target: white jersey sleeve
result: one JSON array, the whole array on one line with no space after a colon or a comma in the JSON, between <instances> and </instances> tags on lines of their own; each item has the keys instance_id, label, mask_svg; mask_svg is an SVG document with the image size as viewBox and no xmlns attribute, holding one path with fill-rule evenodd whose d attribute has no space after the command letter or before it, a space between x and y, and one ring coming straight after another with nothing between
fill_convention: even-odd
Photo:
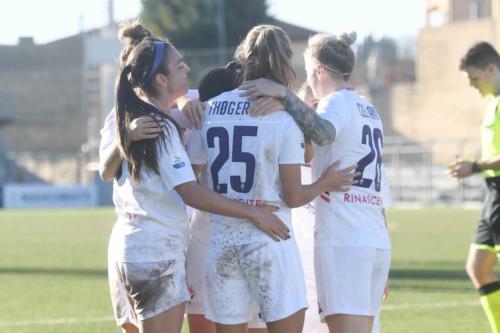
<instances>
[{"instance_id":1,"label":"white jersey sleeve","mask_svg":"<svg viewBox=\"0 0 500 333\"><path fill-rule=\"evenodd\" d=\"M115 112L114 107L108 114L105 120L103 127L100 131L101 138L99 150L99 156L100 160L104 159L107 154L113 149L115 148L116 136Z\"/></svg>"},{"instance_id":2,"label":"white jersey sleeve","mask_svg":"<svg viewBox=\"0 0 500 333\"><path fill-rule=\"evenodd\" d=\"M348 122L348 118L349 114L346 110L346 108L341 100L337 99L327 99L322 99L317 108L317 112L319 116L328 121L334 126L337 136L338 136Z\"/></svg>"},{"instance_id":3,"label":"white jersey sleeve","mask_svg":"<svg viewBox=\"0 0 500 333\"><path fill-rule=\"evenodd\" d=\"M283 126L283 138L279 153L278 154L278 164L304 164L304 153L305 149L304 138L303 134L295 122L291 117L285 123Z\"/></svg>"},{"instance_id":4,"label":"white jersey sleeve","mask_svg":"<svg viewBox=\"0 0 500 333\"><path fill-rule=\"evenodd\" d=\"M165 184L166 188L170 191L176 186L188 182L197 180L191 167L190 161L186 153L176 128L168 121L166 126L169 126L169 135L170 139L165 138L165 146L160 147L162 144L159 139L157 147L159 148L158 154L159 158L158 163L161 177Z\"/></svg>"},{"instance_id":5,"label":"white jersey sleeve","mask_svg":"<svg viewBox=\"0 0 500 333\"><path fill-rule=\"evenodd\" d=\"M207 151L204 142L203 137L203 133L201 129L193 129L188 147L188 155L190 159L192 164L197 165L203 165L207 163Z\"/></svg>"}]
</instances>

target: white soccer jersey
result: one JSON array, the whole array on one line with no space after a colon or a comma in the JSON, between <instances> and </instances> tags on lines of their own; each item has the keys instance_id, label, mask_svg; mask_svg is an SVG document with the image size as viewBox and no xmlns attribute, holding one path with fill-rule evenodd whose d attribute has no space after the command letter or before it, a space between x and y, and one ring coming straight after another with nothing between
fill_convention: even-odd
<instances>
[{"instance_id":1,"label":"white soccer jersey","mask_svg":"<svg viewBox=\"0 0 500 333\"><path fill-rule=\"evenodd\" d=\"M207 164L208 176L208 187L236 201L252 205L269 204L281 208L276 213L291 230L291 212L282 199L282 191L279 173L279 164L304 164L304 148L303 135L291 116L285 111L275 112L267 116L254 118L248 115L250 103L246 97L241 97L238 89L222 94L210 100L207 104L205 112L205 120L201 129L193 131L188 151L192 163L200 165ZM250 221L210 214L210 245L240 245L272 239L255 227Z\"/></svg>"},{"instance_id":2,"label":"white soccer jersey","mask_svg":"<svg viewBox=\"0 0 500 333\"><path fill-rule=\"evenodd\" d=\"M389 203L390 194L384 193L388 188L382 163L383 141L383 131L381 119L375 107L353 90L345 89L331 94L321 100L317 109L319 115L332 123L336 130L336 138L332 144L322 147L314 145L314 159L312 169L313 181L317 180L325 169L336 161L341 161L340 169L354 164L358 164L357 171L362 174L357 178L359 183L351 188L349 192L337 192L325 193L316 199L315 246L329 245L336 246L360 246L390 249L390 241L382 212L382 208Z\"/></svg>"},{"instance_id":3,"label":"white soccer jersey","mask_svg":"<svg viewBox=\"0 0 500 333\"><path fill-rule=\"evenodd\" d=\"M182 258L187 236L187 218L186 207L181 198L174 189L175 186L191 181L196 181L183 145L175 127L167 121L170 132L170 140L165 140L166 146L160 150L158 145L158 158L159 174L142 169L140 182L136 182L132 180L128 170L127 163L122 163L122 172L120 178L114 180L113 189L113 199L118 219L113 229L109 246L111 258L116 261L133 262L151 262Z\"/></svg>"},{"instance_id":4,"label":"white soccer jersey","mask_svg":"<svg viewBox=\"0 0 500 333\"><path fill-rule=\"evenodd\" d=\"M99 151L100 159L102 160L108 156L110 151L115 148L116 142L116 133L115 110L114 107L108 114L105 120L103 127L100 131L101 138ZM196 238L204 242L208 242L208 219L205 212L197 210L192 219L191 218L190 229L191 236ZM172 108L169 112L169 116L173 118L179 125L181 127L185 129L183 136L183 144L186 145L190 138L192 125L188 118L177 108ZM198 91L194 89L190 89L186 96L187 96L193 99L198 99Z\"/></svg>"}]
</instances>

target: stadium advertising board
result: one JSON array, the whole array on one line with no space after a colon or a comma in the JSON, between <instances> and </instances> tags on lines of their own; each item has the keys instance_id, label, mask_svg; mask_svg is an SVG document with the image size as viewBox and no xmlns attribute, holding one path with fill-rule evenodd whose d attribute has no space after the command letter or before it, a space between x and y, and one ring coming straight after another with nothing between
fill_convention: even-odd
<instances>
[{"instance_id":1,"label":"stadium advertising board","mask_svg":"<svg viewBox=\"0 0 500 333\"><path fill-rule=\"evenodd\" d=\"M31 184L27 185L23 184L8 184L3 187L4 208L61 208L84 207L92 207L97 205L97 192L95 186L75 186L59 187L41 184L37 185Z\"/></svg>"}]
</instances>

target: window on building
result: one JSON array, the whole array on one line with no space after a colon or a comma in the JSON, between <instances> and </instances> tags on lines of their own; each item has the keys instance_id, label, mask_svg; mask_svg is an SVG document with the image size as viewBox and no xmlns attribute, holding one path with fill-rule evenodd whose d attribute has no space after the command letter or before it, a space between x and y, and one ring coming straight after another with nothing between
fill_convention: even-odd
<instances>
[{"instance_id":1,"label":"window on building","mask_svg":"<svg viewBox=\"0 0 500 333\"><path fill-rule=\"evenodd\" d=\"M478 20L481 16L480 15L480 8L479 1L474 1L470 3L469 8L469 20L474 21Z\"/></svg>"}]
</instances>

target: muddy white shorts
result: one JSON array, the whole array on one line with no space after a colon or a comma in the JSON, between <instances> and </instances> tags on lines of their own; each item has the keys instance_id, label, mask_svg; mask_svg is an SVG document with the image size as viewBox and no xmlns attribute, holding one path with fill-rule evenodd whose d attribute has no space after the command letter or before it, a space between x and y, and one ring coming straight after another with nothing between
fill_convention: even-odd
<instances>
[{"instance_id":1,"label":"muddy white shorts","mask_svg":"<svg viewBox=\"0 0 500 333\"><path fill-rule=\"evenodd\" d=\"M137 326L139 322L153 317L177 305L190 300L185 277L185 260L167 260L169 261L138 263L115 262L111 261L108 264L108 271L110 291L113 308L117 325L120 326L126 323L131 323Z\"/></svg>"},{"instance_id":2,"label":"muddy white shorts","mask_svg":"<svg viewBox=\"0 0 500 333\"><path fill-rule=\"evenodd\" d=\"M191 294L191 299L186 306L186 314L205 314L205 306L204 302L206 290L205 285L205 265L207 257L208 245L202 241L195 238L191 238L188 245L186 267L186 272L189 290ZM253 318L248 324L248 328L265 328L266 324L258 317L259 313L258 308L255 303Z\"/></svg>"},{"instance_id":3,"label":"muddy white shorts","mask_svg":"<svg viewBox=\"0 0 500 333\"><path fill-rule=\"evenodd\" d=\"M383 297L383 293L390 269L391 251L382 249L359 247L342 247L324 246L315 248L314 260L319 311L322 322L328 315L341 314L376 316L379 312Z\"/></svg>"},{"instance_id":4,"label":"muddy white shorts","mask_svg":"<svg viewBox=\"0 0 500 333\"><path fill-rule=\"evenodd\" d=\"M206 294L205 298L206 310L206 318L220 324L239 324L251 321L255 310L254 299L258 306L260 318L265 322L271 322L285 318L302 309L307 308L304 275L297 246L293 239L278 242L272 241L257 242L252 244L229 246L209 246L206 268Z\"/></svg>"}]
</instances>

